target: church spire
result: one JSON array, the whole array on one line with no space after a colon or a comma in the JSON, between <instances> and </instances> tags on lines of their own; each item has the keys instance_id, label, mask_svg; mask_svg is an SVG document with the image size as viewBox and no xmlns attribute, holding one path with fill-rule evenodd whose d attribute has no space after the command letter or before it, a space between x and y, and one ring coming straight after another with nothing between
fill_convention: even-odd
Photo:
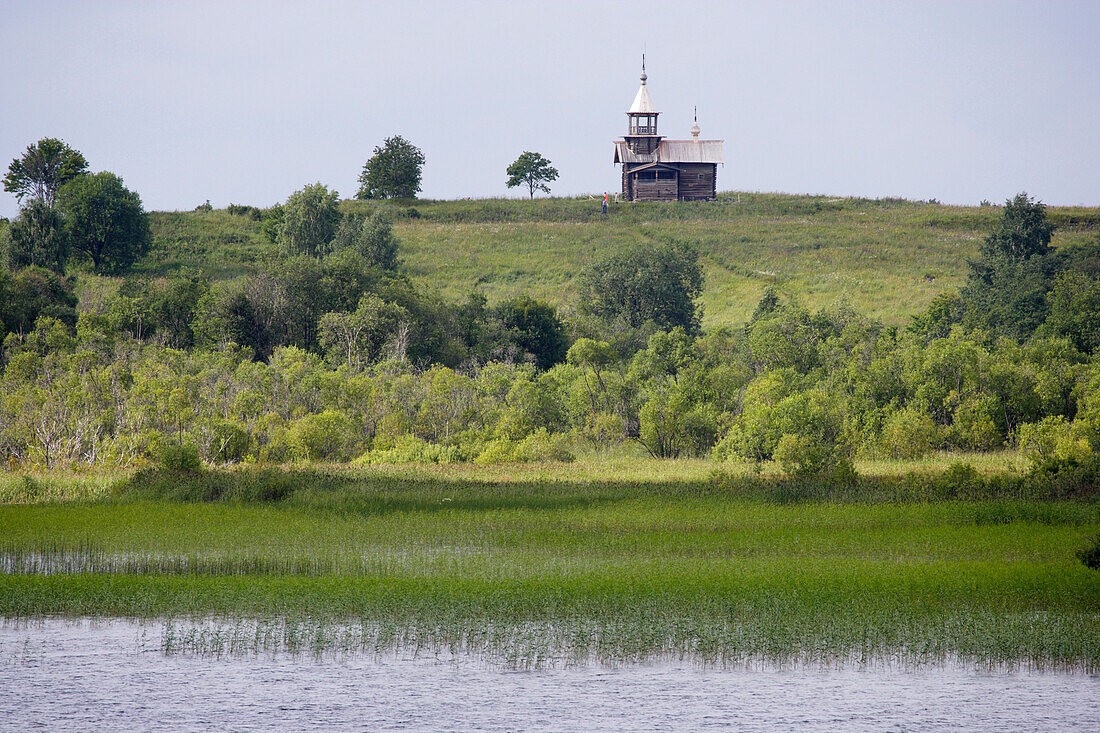
<instances>
[{"instance_id":1,"label":"church spire","mask_svg":"<svg viewBox=\"0 0 1100 733\"><path fill-rule=\"evenodd\" d=\"M697 105L693 112L693 124L690 130L694 143L699 141L700 129L697 120Z\"/></svg>"}]
</instances>

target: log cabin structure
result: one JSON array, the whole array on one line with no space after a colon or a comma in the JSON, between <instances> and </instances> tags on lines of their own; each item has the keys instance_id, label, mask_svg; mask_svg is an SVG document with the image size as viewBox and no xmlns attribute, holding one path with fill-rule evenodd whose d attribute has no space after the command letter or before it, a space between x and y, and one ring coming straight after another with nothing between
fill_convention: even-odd
<instances>
[{"instance_id":1,"label":"log cabin structure","mask_svg":"<svg viewBox=\"0 0 1100 733\"><path fill-rule=\"evenodd\" d=\"M716 174L718 164L723 164L723 140L700 140L697 113L691 129L692 140L665 140L657 131L658 112L653 103L647 87L647 77L643 58L640 87L628 112L628 131L623 139L614 142L615 152L614 163L622 165L622 195L627 201L698 200L710 200L716 197Z\"/></svg>"}]
</instances>

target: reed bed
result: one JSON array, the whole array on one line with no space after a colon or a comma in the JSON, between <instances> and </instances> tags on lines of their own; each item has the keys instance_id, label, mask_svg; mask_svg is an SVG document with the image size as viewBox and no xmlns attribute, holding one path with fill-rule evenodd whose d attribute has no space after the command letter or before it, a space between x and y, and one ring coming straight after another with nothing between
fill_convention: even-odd
<instances>
[{"instance_id":1,"label":"reed bed","mask_svg":"<svg viewBox=\"0 0 1100 733\"><path fill-rule=\"evenodd\" d=\"M707 665L967 664L1095 671L1100 668L1100 576L1073 557L1083 540L1100 532L1100 505L1092 501L1040 501L1003 498L945 501L784 501L732 493L725 480L539 480L519 468L516 475L482 476L414 468L364 475L353 470L301 471L278 478L292 487L276 501L246 501L248 491L230 490L220 502L139 501L123 493L108 501L0 506L0 617L28 620L45 617L131 618L164 624L163 652L204 654L308 653L321 655L355 653L471 654L511 668L683 658ZM256 474L229 472L217 481L257 482Z\"/></svg>"},{"instance_id":2,"label":"reed bed","mask_svg":"<svg viewBox=\"0 0 1100 733\"><path fill-rule=\"evenodd\" d=\"M703 667L734 668L838 668L958 666L1001 671L1019 670L1095 673L1094 640L1074 638L1075 627L1096 623L1094 618L1065 618L1042 614L1004 616L961 613L937 618L901 613L884 618L866 617L855 623L801 616L747 618L679 615L667 617L623 616L613 619L563 618L521 623L502 622L495 618L437 617L368 618L349 622L304 618L169 620L163 626L159 648L167 655L188 654L221 658L258 655L305 654L320 658L360 654L479 659L491 665L517 669L687 661Z\"/></svg>"}]
</instances>

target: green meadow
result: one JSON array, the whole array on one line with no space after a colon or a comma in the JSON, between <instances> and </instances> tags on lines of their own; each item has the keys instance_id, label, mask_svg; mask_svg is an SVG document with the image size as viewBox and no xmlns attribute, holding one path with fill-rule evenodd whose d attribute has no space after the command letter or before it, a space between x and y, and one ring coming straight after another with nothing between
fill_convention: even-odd
<instances>
[{"instance_id":1,"label":"green meadow","mask_svg":"<svg viewBox=\"0 0 1100 733\"><path fill-rule=\"evenodd\" d=\"M964 207L891 199L878 200L752 193L723 193L716 202L616 203L604 219L597 197L511 200L408 201L383 204L365 201L342 201L342 210L367 213L382 205L392 212L405 273L450 299L462 300L477 288L493 302L524 294L555 304L567 314L576 311L578 275L594 256L612 247L646 240L690 242L699 249L707 281L702 297L705 327L742 324L747 321L765 288L773 285L783 299L813 309L845 301L862 313L892 325L904 325L939 293L957 289L966 279L967 263L1002 212L1000 206ZM153 249L135 268L144 274L168 274L183 268L200 269L215 279L235 277L253 270L269 249L258 221L220 211L152 213ZM1057 227L1053 243L1058 248L1094 238L1100 230L1100 209L1050 206L1048 216Z\"/></svg>"},{"instance_id":2,"label":"green meadow","mask_svg":"<svg viewBox=\"0 0 1100 733\"><path fill-rule=\"evenodd\" d=\"M569 465L492 467L312 467L226 471L188 478L148 471L102 478L56 477L56 483L85 481L66 499L0 505L0 616L28 620L49 616L140 619L164 624L164 651L207 654L276 652L381 653L398 650L481 655L492 663L519 667L677 658L704 664L963 664L1089 671L1100 669L1100 574L1081 565L1073 553L1100 530L1100 508L1094 502L988 498L915 501L913 493L835 493L808 501L777 490L785 479L746 471L729 475L707 471L702 461L663 462L656 476L613 458ZM201 502L155 498L172 483L222 487ZM897 488L912 485L916 478L885 473L880 480Z\"/></svg>"}]
</instances>

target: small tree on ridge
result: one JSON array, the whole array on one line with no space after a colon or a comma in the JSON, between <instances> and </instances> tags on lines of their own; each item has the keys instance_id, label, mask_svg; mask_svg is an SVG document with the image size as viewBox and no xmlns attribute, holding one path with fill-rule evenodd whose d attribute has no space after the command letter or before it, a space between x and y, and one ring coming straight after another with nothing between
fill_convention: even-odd
<instances>
[{"instance_id":1,"label":"small tree on ridge","mask_svg":"<svg viewBox=\"0 0 1100 733\"><path fill-rule=\"evenodd\" d=\"M509 176L507 186L511 188L527 184L531 199L535 190L540 190L549 194L550 189L548 183L557 179L559 175L557 169L550 165L550 161L538 153L525 151L505 170Z\"/></svg>"}]
</instances>

